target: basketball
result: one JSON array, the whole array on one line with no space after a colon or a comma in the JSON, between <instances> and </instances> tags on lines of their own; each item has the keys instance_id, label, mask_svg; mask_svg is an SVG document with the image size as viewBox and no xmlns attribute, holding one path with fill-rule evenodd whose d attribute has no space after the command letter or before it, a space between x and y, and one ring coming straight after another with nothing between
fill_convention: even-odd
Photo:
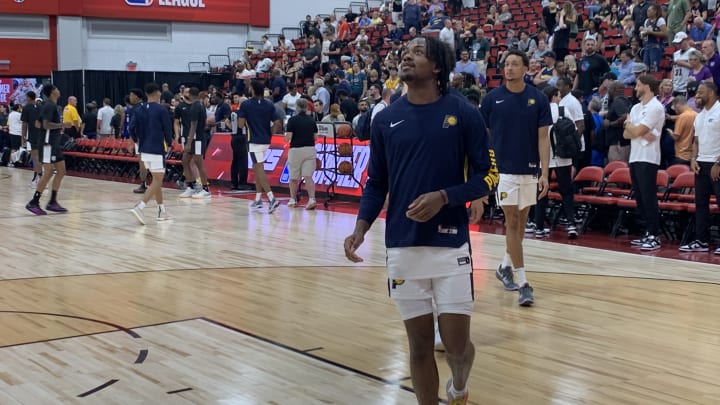
<instances>
[{"instance_id":1,"label":"basketball","mask_svg":"<svg viewBox=\"0 0 720 405\"><path fill-rule=\"evenodd\" d=\"M350 175L353 173L353 169L352 164L348 161L342 161L344 162L340 162L337 168L338 172L343 175Z\"/></svg>"},{"instance_id":2,"label":"basketball","mask_svg":"<svg viewBox=\"0 0 720 405\"><path fill-rule=\"evenodd\" d=\"M322 168L322 163L321 159L317 158L316 159L316 170L321 170Z\"/></svg>"},{"instance_id":3,"label":"basketball","mask_svg":"<svg viewBox=\"0 0 720 405\"><path fill-rule=\"evenodd\" d=\"M351 126L347 124L341 124L336 127L336 137L341 138L349 138L351 137L353 132Z\"/></svg>"},{"instance_id":4,"label":"basketball","mask_svg":"<svg viewBox=\"0 0 720 405\"><path fill-rule=\"evenodd\" d=\"M339 144L337 147L337 151L339 156L344 157L352 157L353 155L353 149L351 145L346 143L344 144Z\"/></svg>"}]
</instances>

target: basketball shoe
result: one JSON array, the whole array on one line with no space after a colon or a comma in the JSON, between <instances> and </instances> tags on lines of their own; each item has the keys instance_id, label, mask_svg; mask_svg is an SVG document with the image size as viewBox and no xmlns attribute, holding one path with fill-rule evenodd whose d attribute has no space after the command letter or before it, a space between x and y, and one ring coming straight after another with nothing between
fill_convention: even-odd
<instances>
[{"instance_id":1,"label":"basketball shoe","mask_svg":"<svg viewBox=\"0 0 720 405\"><path fill-rule=\"evenodd\" d=\"M453 388L453 381L452 376L448 381L446 387L447 399L448 397L447 404L450 405L466 405L468 400L469 395L469 391L466 387L464 394L458 396L453 394L454 389Z\"/></svg>"}]
</instances>

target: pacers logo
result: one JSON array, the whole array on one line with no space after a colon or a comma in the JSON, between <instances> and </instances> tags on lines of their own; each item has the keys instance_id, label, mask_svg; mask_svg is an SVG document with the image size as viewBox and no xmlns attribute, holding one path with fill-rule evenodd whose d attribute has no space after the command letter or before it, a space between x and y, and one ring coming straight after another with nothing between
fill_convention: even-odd
<instances>
[{"instance_id":1,"label":"pacers logo","mask_svg":"<svg viewBox=\"0 0 720 405\"><path fill-rule=\"evenodd\" d=\"M392 289L396 289L396 287L401 285L405 283L405 280L403 279L392 279L391 282L391 287Z\"/></svg>"},{"instance_id":2,"label":"pacers logo","mask_svg":"<svg viewBox=\"0 0 720 405\"><path fill-rule=\"evenodd\" d=\"M500 192L500 200L503 200L507 198L508 196L506 192Z\"/></svg>"},{"instance_id":3,"label":"pacers logo","mask_svg":"<svg viewBox=\"0 0 720 405\"><path fill-rule=\"evenodd\" d=\"M528 100L527 106L529 107L535 105L536 101L535 99L531 98L529 99Z\"/></svg>"},{"instance_id":4,"label":"pacers logo","mask_svg":"<svg viewBox=\"0 0 720 405\"><path fill-rule=\"evenodd\" d=\"M443 128L448 128L457 124L457 117L453 115L447 115L444 117Z\"/></svg>"}]
</instances>

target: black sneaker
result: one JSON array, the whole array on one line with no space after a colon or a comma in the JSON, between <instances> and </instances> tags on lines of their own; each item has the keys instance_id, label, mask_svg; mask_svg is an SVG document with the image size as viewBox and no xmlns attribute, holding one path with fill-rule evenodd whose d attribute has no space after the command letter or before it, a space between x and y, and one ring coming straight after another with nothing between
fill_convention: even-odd
<instances>
[{"instance_id":1,"label":"black sneaker","mask_svg":"<svg viewBox=\"0 0 720 405\"><path fill-rule=\"evenodd\" d=\"M514 291L518 290L519 286L514 282L514 278L512 269L510 266L504 267L501 264L496 271L496 278L502 282L505 290L510 291Z\"/></svg>"},{"instance_id":2,"label":"black sneaker","mask_svg":"<svg viewBox=\"0 0 720 405\"><path fill-rule=\"evenodd\" d=\"M147 189L146 185L143 183L141 183L139 187L133 190L133 193L138 194L144 194Z\"/></svg>"},{"instance_id":3,"label":"black sneaker","mask_svg":"<svg viewBox=\"0 0 720 405\"><path fill-rule=\"evenodd\" d=\"M528 222L525 227L525 233L532 233L536 231L536 224L532 222Z\"/></svg>"},{"instance_id":4,"label":"black sneaker","mask_svg":"<svg viewBox=\"0 0 720 405\"><path fill-rule=\"evenodd\" d=\"M535 238L543 238L549 236L550 232L550 230L549 228L545 228L543 229L538 229L534 231Z\"/></svg>"},{"instance_id":5,"label":"black sneaker","mask_svg":"<svg viewBox=\"0 0 720 405\"><path fill-rule=\"evenodd\" d=\"M653 251L661 248L661 245L660 240L658 236L648 236L645 243L641 245L641 250L646 251Z\"/></svg>"},{"instance_id":6,"label":"black sneaker","mask_svg":"<svg viewBox=\"0 0 720 405\"><path fill-rule=\"evenodd\" d=\"M573 240L578 238L578 232L576 226L572 225L567 227L568 237L568 238Z\"/></svg>"},{"instance_id":7,"label":"black sneaker","mask_svg":"<svg viewBox=\"0 0 720 405\"><path fill-rule=\"evenodd\" d=\"M695 240L686 245L682 245L679 249L679 251L684 252L709 252L709 247L708 243L703 242L699 240Z\"/></svg>"},{"instance_id":8,"label":"black sneaker","mask_svg":"<svg viewBox=\"0 0 720 405\"><path fill-rule=\"evenodd\" d=\"M639 239L635 239L631 241L631 245L639 247L646 243L647 239L648 239L649 235L647 232L643 237Z\"/></svg>"},{"instance_id":9,"label":"black sneaker","mask_svg":"<svg viewBox=\"0 0 720 405\"><path fill-rule=\"evenodd\" d=\"M520 306L527 307L532 306L534 303L533 289L530 285L526 283L525 285L519 288L519 297L518 302Z\"/></svg>"}]
</instances>

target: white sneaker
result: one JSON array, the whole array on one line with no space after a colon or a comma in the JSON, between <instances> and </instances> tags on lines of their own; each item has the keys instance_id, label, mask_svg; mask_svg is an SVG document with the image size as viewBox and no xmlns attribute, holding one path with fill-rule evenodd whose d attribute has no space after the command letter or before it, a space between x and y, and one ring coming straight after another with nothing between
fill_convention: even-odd
<instances>
[{"instance_id":1,"label":"white sneaker","mask_svg":"<svg viewBox=\"0 0 720 405\"><path fill-rule=\"evenodd\" d=\"M30 184L30 188L35 189L36 189L38 184L39 178L35 178L37 179L32 180Z\"/></svg>"},{"instance_id":2,"label":"white sneaker","mask_svg":"<svg viewBox=\"0 0 720 405\"><path fill-rule=\"evenodd\" d=\"M157 221L161 222L162 221L166 221L171 219L171 218L168 213L167 210L163 210L160 208L158 208L158 214Z\"/></svg>"},{"instance_id":3,"label":"white sneaker","mask_svg":"<svg viewBox=\"0 0 720 405\"><path fill-rule=\"evenodd\" d=\"M305 208L307 210L313 210L316 208L317 204L316 200L314 199L310 199L308 203Z\"/></svg>"},{"instance_id":4,"label":"white sneaker","mask_svg":"<svg viewBox=\"0 0 720 405\"><path fill-rule=\"evenodd\" d=\"M179 195L179 198L191 198L195 192L192 187L187 187L184 192Z\"/></svg>"},{"instance_id":5,"label":"white sneaker","mask_svg":"<svg viewBox=\"0 0 720 405\"><path fill-rule=\"evenodd\" d=\"M193 194L192 193L192 198L195 199L207 199L211 197L211 193L210 192L203 189L200 189L200 190Z\"/></svg>"},{"instance_id":6,"label":"white sneaker","mask_svg":"<svg viewBox=\"0 0 720 405\"><path fill-rule=\"evenodd\" d=\"M130 210L132 213L136 218L141 225L146 225L143 212L139 207L140 206L136 205Z\"/></svg>"},{"instance_id":7,"label":"white sneaker","mask_svg":"<svg viewBox=\"0 0 720 405\"><path fill-rule=\"evenodd\" d=\"M297 202L296 200L291 198L290 200L289 198L287 205L289 208L293 208L297 206Z\"/></svg>"}]
</instances>

